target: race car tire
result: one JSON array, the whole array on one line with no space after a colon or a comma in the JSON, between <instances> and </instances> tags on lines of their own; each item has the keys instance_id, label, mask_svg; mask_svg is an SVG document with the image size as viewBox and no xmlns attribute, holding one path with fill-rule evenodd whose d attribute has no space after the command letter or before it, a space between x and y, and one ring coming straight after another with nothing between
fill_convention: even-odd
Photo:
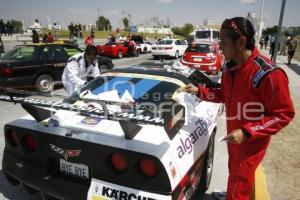
<instances>
[{"instance_id":1,"label":"race car tire","mask_svg":"<svg viewBox=\"0 0 300 200\"><path fill-rule=\"evenodd\" d=\"M123 52L122 51L118 51L117 57L120 58L124 57L123 56Z\"/></svg>"},{"instance_id":2,"label":"race car tire","mask_svg":"<svg viewBox=\"0 0 300 200\"><path fill-rule=\"evenodd\" d=\"M103 64L99 66L100 75L101 74L107 72L109 69L108 65Z\"/></svg>"},{"instance_id":3,"label":"race car tire","mask_svg":"<svg viewBox=\"0 0 300 200\"><path fill-rule=\"evenodd\" d=\"M144 46L143 53L147 53L147 48L145 47Z\"/></svg>"},{"instance_id":4,"label":"race car tire","mask_svg":"<svg viewBox=\"0 0 300 200\"><path fill-rule=\"evenodd\" d=\"M45 74L38 76L38 77L35 82L36 89L40 92L45 93L47 93L52 91L54 86L54 82L53 78L49 75L46 75Z\"/></svg>"},{"instance_id":5,"label":"race car tire","mask_svg":"<svg viewBox=\"0 0 300 200\"><path fill-rule=\"evenodd\" d=\"M198 190L197 193L202 194L206 193L205 192L209 187L212 175L213 164L214 154L214 142L216 131L216 129L215 129L212 134L209 140L209 142L206 154L204 160L203 168L202 169L200 182L198 186Z\"/></svg>"},{"instance_id":6,"label":"race car tire","mask_svg":"<svg viewBox=\"0 0 300 200\"><path fill-rule=\"evenodd\" d=\"M177 59L179 58L179 52L177 51L176 50L174 58Z\"/></svg>"}]
</instances>

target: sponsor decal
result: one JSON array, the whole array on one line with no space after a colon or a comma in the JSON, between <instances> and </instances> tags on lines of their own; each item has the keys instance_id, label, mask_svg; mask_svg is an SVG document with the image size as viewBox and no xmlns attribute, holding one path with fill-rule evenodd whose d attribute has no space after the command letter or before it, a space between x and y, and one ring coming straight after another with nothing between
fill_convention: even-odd
<instances>
[{"instance_id":1,"label":"sponsor decal","mask_svg":"<svg viewBox=\"0 0 300 200\"><path fill-rule=\"evenodd\" d=\"M100 195L104 196L102 197L107 197L111 199L122 200L157 200L159 199L144 196L135 194L133 193L128 193L128 192L116 189L105 186L102 186L102 190ZM99 192L98 193L99 195Z\"/></svg>"},{"instance_id":2,"label":"sponsor decal","mask_svg":"<svg viewBox=\"0 0 300 200\"><path fill-rule=\"evenodd\" d=\"M178 157L181 159L185 154L189 154L191 153L193 149L193 145L201 138L199 137L206 136L208 133L208 128L213 124L212 115L210 114L211 110L207 110L208 114L209 114L208 117L203 118L199 118L195 123L196 129L190 133L188 137L182 138L180 138L180 145L175 149L177 149Z\"/></svg>"},{"instance_id":3,"label":"sponsor decal","mask_svg":"<svg viewBox=\"0 0 300 200\"><path fill-rule=\"evenodd\" d=\"M66 150L57 146L53 145L54 144L49 144L49 146L51 149L52 150L61 155L65 158L66 161L69 157L75 157L80 156L81 150Z\"/></svg>"},{"instance_id":4,"label":"sponsor decal","mask_svg":"<svg viewBox=\"0 0 300 200\"><path fill-rule=\"evenodd\" d=\"M54 64L54 67L64 67L65 65L65 63L57 63L59 64Z\"/></svg>"},{"instance_id":5,"label":"sponsor decal","mask_svg":"<svg viewBox=\"0 0 300 200\"><path fill-rule=\"evenodd\" d=\"M280 119L276 117L275 118L269 121L262 125L255 126L250 128L253 132L254 131L262 130L278 122L279 120L280 122Z\"/></svg>"},{"instance_id":6,"label":"sponsor decal","mask_svg":"<svg viewBox=\"0 0 300 200\"><path fill-rule=\"evenodd\" d=\"M81 114L82 115L97 118L103 119L122 120L129 120L141 122L158 125L163 125L164 123L164 119L157 117L155 118L151 116L147 116L136 113L119 112L115 112L108 110L107 114L104 110L98 108L94 108L86 106L81 106L81 107L77 105L60 102L48 101L42 99L38 99L28 98L0 95L0 100L17 103L23 103L38 106L57 109L60 110L65 110L77 112Z\"/></svg>"},{"instance_id":7,"label":"sponsor decal","mask_svg":"<svg viewBox=\"0 0 300 200\"><path fill-rule=\"evenodd\" d=\"M101 120L102 119L97 118L87 117L85 118L78 123L82 125L94 126L98 124Z\"/></svg>"}]
</instances>

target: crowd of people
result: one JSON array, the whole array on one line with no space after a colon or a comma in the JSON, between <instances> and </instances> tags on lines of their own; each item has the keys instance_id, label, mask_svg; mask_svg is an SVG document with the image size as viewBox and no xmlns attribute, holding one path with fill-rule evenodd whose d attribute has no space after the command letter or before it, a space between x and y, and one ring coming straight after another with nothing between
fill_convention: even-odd
<instances>
[{"instance_id":1,"label":"crowd of people","mask_svg":"<svg viewBox=\"0 0 300 200\"><path fill-rule=\"evenodd\" d=\"M6 23L2 20L4 19L0 19L0 35L3 36L1 35L8 36L12 36L13 33L15 28L13 24L10 23L10 21L7 21Z\"/></svg>"},{"instance_id":2,"label":"crowd of people","mask_svg":"<svg viewBox=\"0 0 300 200\"><path fill-rule=\"evenodd\" d=\"M297 41L294 34L290 34L286 33L279 41L278 51L279 55L287 56L287 64L290 65L291 63L291 61L294 56L295 52L297 48ZM264 49L267 50L268 45L269 47L269 54L271 55L270 59L273 60L276 46L277 39L276 36L270 35L264 35L266 36L262 36L259 42L260 46L260 49Z\"/></svg>"}]
</instances>

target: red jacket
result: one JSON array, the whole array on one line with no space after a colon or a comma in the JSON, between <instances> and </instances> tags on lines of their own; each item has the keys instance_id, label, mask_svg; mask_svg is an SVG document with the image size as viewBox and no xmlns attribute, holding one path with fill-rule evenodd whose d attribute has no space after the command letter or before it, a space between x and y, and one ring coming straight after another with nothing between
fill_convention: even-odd
<instances>
[{"instance_id":1,"label":"red jacket","mask_svg":"<svg viewBox=\"0 0 300 200\"><path fill-rule=\"evenodd\" d=\"M236 129L242 129L251 134L251 137L241 144L228 144L229 162L229 176L227 194L227 199L249 200L251 194L254 182L254 177L255 169L261 161L269 144L270 136L275 134L289 123L293 119L295 112L290 96L288 84L288 78L283 70L273 65L269 59L259 54L258 50L254 49L253 53L243 64L238 66L226 67L223 72L220 89L209 89L198 85L200 99L208 101L225 103L226 112L227 134Z\"/></svg>"}]
</instances>

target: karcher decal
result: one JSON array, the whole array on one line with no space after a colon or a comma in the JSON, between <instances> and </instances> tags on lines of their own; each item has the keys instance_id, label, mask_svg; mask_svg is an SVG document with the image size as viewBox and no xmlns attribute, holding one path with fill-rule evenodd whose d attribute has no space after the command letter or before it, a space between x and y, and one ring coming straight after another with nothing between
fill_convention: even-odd
<instances>
[{"instance_id":1,"label":"karcher decal","mask_svg":"<svg viewBox=\"0 0 300 200\"><path fill-rule=\"evenodd\" d=\"M159 200L157 199L143 196L134 194L135 193L128 193L124 191L120 190L119 190L105 186L103 186L101 195L105 197L112 198L110 199L123 200Z\"/></svg>"}]
</instances>

